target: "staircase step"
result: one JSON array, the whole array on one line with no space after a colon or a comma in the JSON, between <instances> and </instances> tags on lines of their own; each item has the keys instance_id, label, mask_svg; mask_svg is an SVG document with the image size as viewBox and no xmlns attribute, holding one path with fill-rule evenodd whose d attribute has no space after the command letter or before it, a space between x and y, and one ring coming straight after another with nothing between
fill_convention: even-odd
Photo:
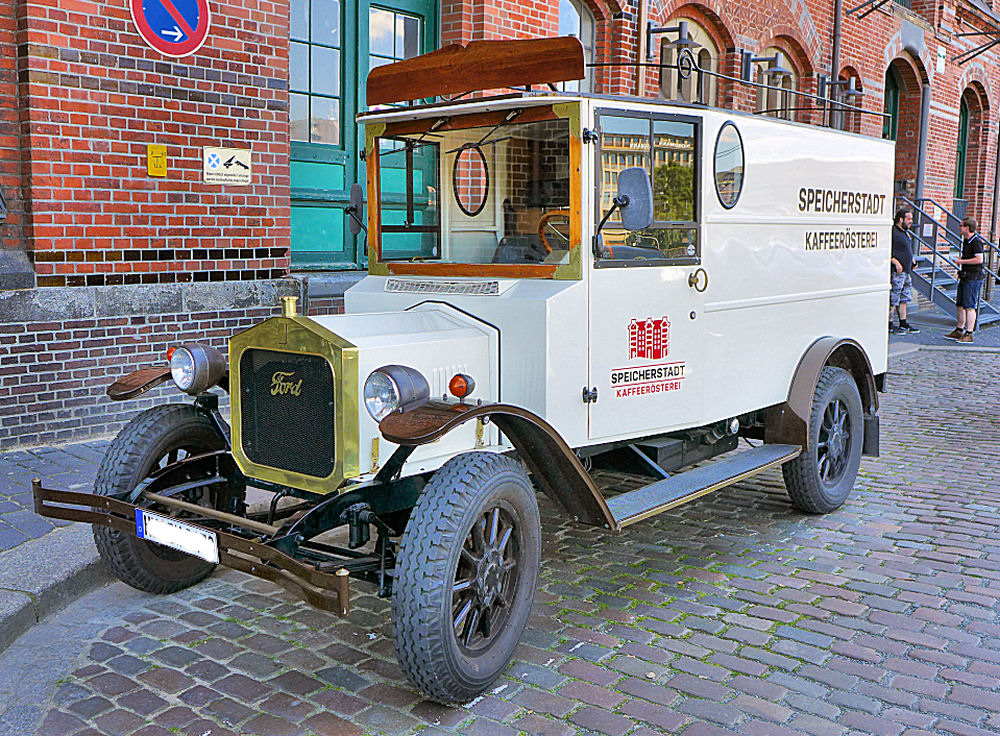
<instances>
[{"instance_id":1,"label":"staircase step","mask_svg":"<svg viewBox=\"0 0 1000 736\"><path fill-rule=\"evenodd\" d=\"M714 461L703 467L676 474L671 477L608 499L607 505L619 527L624 527L732 484L765 470L782 464L798 456L802 449L797 445L770 444L760 446L731 457Z\"/></svg>"}]
</instances>

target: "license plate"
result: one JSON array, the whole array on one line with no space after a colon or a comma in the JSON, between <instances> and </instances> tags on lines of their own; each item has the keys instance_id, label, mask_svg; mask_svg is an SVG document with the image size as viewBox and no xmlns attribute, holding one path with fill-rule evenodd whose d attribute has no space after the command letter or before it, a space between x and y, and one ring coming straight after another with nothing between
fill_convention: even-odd
<instances>
[{"instance_id":1,"label":"license plate","mask_svg":"<svg viewBox=\"0 0 1000 736\"><path fill-rule=\"evenodd\" d=\"M216 564L219 563L218 541L215 532L202 529L166 516L141 509L135 509L136 536L163 545Z\"/></svg>"}]
</instances>

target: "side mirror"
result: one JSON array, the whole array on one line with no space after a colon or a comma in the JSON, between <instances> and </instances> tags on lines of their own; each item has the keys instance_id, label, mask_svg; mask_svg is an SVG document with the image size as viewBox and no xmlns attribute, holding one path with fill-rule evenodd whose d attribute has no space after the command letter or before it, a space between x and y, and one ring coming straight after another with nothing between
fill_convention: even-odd
<instances>
[{"instance_id":1,"label":"side mirror","mask_svg":"<svg viewBox=\"0 0 1000 736\"><path fill-rule=\"evenodd\" d=\"M623 226L630 231L642 230L649 227L653 220L653 199L651 182L649 175L645 169L640 167L632 167L622 170L618 175L617 181L618 193L615 202L619 208Z\"/></svg>"},{"instance_id":2,"label":"side mirror","mask_svg":"<svg viewBox=\"0 0 1000 736\"><path fill-rule=\"evenodd\" d=\"M357 235L364 227L362 217L364 205L364 194L362 186L358 183L354 183L351 188L350 193L350 206L344 210L349 217L349 228L351 233Z\"/></svg>"}]
</instances>

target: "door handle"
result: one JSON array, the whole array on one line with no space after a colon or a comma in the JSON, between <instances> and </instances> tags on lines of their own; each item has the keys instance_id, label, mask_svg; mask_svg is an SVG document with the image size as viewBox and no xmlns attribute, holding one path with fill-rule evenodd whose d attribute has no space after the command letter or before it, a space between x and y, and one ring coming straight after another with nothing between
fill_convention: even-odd
<instances>
[{"instance_id":1,"label":"door handle","mask_svg":"<svg viewBox=\"0 0 1000 736\"><path fill-rule=\"evenodd\" d=\"M688 276L688 284L699 293L704 292L708 286L708 273L702 268L698 268ZM699 283L703 284L699 288ZM702 281L701 277L703 277L703 282Z\"/></svg>"}]
</instances>

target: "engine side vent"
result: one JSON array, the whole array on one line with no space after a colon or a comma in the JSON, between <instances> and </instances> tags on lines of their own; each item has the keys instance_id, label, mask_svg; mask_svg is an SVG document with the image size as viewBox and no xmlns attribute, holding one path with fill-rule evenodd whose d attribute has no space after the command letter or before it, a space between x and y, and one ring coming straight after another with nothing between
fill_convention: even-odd
<instances>
[{"instance_id":1,"label":"engine side vent","mask_svg":"<svg viewBox=\"0 0 1000 736\"><path fill-rule=\"evenodd\" d=\"M240 358L240 420L242 449L247 458L257 464L324 478L333 472L335 465L335 401L333 372L328 362L320 356L255 349L247 349Z\"/></svg>"},{"instance_id":2,"label":"engine side vent","mask_svg":"<svg viewBox=\"0 0 1000 736\"><path fill-rule=\"evenodd\" d=\"M494 296L500 294L500 286L497 280L479 281L454 281L399 279L390 278L386 281L385 292L435 294L486 295Z\"/></svg>"}]
</instances>

